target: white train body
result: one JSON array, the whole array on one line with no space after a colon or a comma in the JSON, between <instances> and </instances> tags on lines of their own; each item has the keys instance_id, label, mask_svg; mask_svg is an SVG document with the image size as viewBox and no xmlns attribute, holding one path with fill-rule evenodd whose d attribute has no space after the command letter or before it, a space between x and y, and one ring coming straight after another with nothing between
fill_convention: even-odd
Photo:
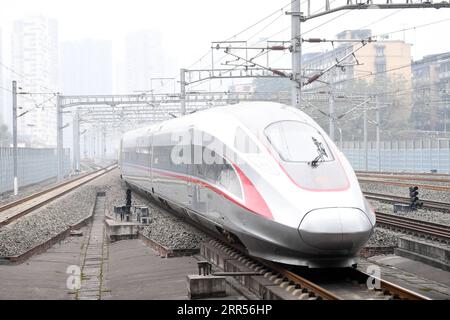
<instances>
[{"instance_id":1,"label":"white train body","mask_svg":"<svg viewBox=\"0 0 450 320\"><path fill-rule=\"evenodd\" d=\"M342 267L356 264L358 252L372 234L375 223L375 216L361 191L355 174L347 160L325 133L309 116L299 110L282 104L266 102L251 102L206 110L126 133L121 140L120 165L123 179L153 198L168 204L180 212L216 231L232 234L243 243L251 255L282 263L315 267ZM323 148L325 154L320 157L319 146ZM203 155L202 159L193 159L199 154ZM197 133L202 139L194 138ZM217 160L211 164L211 157ZM194 136L191 140L183 139Z\"/></svg>"}]
</instances>

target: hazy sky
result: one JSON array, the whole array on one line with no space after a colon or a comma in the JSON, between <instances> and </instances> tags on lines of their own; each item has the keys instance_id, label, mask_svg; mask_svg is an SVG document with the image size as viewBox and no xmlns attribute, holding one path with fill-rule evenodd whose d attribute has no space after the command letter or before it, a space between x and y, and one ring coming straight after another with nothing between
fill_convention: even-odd
<instances>
[{"instance_id":1,"label":"hazy sky","mask_svg":"<svg viewBox=\"0 0 450 320\"><path fill-rule=\"evenodd\" d=\"M59 23L59 41L74 40L87 38L112 40L114 48L114 60L118 61L122 59L122 40L126 33L143 29L158 30L162 35L164 52L174 61L174 71L182 67L188 67L210 49L210 41L225 40L271 13L289 4L289 0L189 0L152 1L146 0L0 0L0 25L3 30L3 36L5 59L9 57L9 34L12 21L28 15L38 14L57 19ZM371 10L344 12L343 11L312 20L302 24L303 31L307 31L329 20L335 19L304 35L310 37L334 37L336 33L346 29L356 29L371 24L367 28L372 28L374 34L379 34L450 18L450 9L412 9L410 10ZM447 33L450 28L450 20L429 27L391 34L391 38L402 39L413 44L412 53L416 59L428 54L450 51L450 38ZM283 31L270 39L277 40L286 40L290 38L290 17L282 13L291 7L287 6L284 10L277 13L241 35L234 40L246 40L255 35L250 42ZM305 51L331 49L330 45L305 45ZM314 0L312 11L317 11L326 1ZM205 66L211 61L209 56L196 66ZM287 53L282 60L288 68L289 61ZM347 1L331 1L333 6Z\"/></svg>"}]
</instances>

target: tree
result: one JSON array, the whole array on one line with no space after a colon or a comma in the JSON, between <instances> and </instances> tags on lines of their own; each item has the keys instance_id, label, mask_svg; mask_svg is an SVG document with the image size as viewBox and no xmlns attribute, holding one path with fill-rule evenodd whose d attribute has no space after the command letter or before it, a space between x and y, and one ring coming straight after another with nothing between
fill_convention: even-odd
<instances>
[{"instance_id":1,"label":"tree","mask_svg":"<svg viewBox=\"0 0 450 320\"><path fill-rule=\"evenodd\" d=\"M255 92L268 92L272 93L286 91L290 91L291 89L291 80L290 80L286 78L280 78L282 77L278 78L256 78L253 80L253 84L255 88Z\"/></svg>"}]
</instances>

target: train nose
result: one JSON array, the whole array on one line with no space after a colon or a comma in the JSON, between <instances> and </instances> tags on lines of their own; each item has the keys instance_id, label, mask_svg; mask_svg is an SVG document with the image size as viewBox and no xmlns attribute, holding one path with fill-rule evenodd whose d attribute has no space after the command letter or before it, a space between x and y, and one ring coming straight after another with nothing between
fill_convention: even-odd
<instances>
[{"instance_id":1,"label":"train nose","mask_svg":"<svg viewBox=\"0 0 450 320\"><path fill-rule=\"evenodd\" d=\"M303 219L299 227L299 232L301 237L305 243L316 248L326 250L337 250L358 248L366 242L372 233L372 226L365 213L360 210L353 208L323 208L310 211Z\"/></svg>"}]
</instances>

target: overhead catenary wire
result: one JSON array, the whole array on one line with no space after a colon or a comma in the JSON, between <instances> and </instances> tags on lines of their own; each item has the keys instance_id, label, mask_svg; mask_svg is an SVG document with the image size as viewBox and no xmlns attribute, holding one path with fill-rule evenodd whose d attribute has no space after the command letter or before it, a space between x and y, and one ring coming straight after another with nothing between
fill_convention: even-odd
<instances>
[{"instance_id":1,"label":"overhead catenary wire","mask_svg":"<svg viewBox=\"0 0 450 320\"><path fill-rule=\"evenodd\" d=\"M238 32L227 38L225 41L229 41L241 35L247 31L250 30L256 26L269 19L287 7L292 4L295 0L292 0L287 3L280 8L275 10L268 15L260 19L254 23ZM210 49L198 59L186 68L186 69L190 69L197 64L210 55L212 49ZM179 77L178 73L173 77L178 78L180 78ZM158 87L155 90L162 88L165 85ZM225 54L220 60L221 62L225 56L226 58ZM256 36L259 33L255 33L252 37ZM303 4L307 2L307 0L303 0Z\"/></svg>"},{"instance_id":2,"label":"overhead catenary wire","mask_svg":"<svg viewBox=\"0 0 450 320\"><path fill-rule=\"evenodd\" d=\"M51 97L46 99L40 103L36 104L31 108L23 112L16 117L19 118L32 111L42 106L46 103L53 99L55 97L53 96Z\"/></svg>"},{"instance_id":3,"label":"overhead catenary wire","mask_svg":"<svg viewBox=\"0 0 450 320\"><path fill-rule=\"evenodd\" d=\"M27 84L30 85L28 84L34 85L49 91L55 91L44 85L35 83L34 81L28 78L24 75L18 72L5 64L0 60L0 66L1 66L5 69L18 76Z\"/></svg>"}]
</instances>

